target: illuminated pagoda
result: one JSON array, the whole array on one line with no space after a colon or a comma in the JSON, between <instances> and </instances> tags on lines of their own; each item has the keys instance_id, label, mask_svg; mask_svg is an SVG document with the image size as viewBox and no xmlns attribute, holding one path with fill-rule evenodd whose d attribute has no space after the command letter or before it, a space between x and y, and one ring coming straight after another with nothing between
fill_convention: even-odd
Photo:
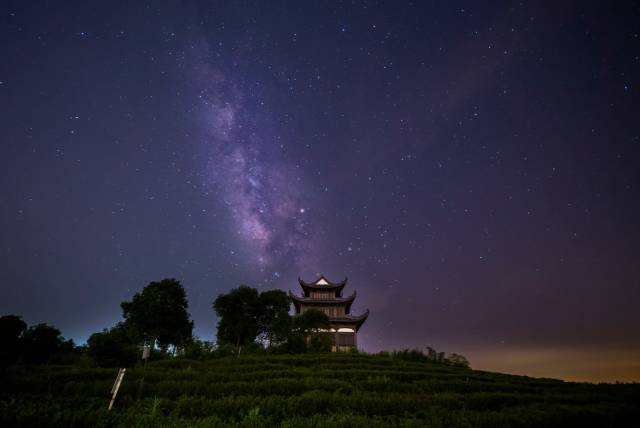
<instances>
[{"instance_id":1,"label":"illuminated pagoda","mask_svg":"<svg viewBox=\"0 0 640 428\"><path fill-rule=\"evenodd\" d=\"M347 282L347 278L338 283L329 282L322 274L316 281L308 283L298 278L299 283L303 291L302 297L289 292L297 315L311 309L323 312L330 318L330 328L328 332L331 338L332 352L347 351L357 347L357 332L366 320L369 314L369 310L358 316L349 313L356 296L355 290L350 297L343 297L342 292Z\"/></svg>"}]
</instances>

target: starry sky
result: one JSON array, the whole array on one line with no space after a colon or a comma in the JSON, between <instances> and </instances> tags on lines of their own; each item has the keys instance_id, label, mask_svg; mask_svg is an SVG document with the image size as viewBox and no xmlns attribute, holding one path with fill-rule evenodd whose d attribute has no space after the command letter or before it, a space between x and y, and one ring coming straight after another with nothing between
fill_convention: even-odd
<instances>
[{"instance_id":1,"label":"starry sky","mask_svg":"<svg viewBox=\"0 0 640 428\"><path fill-rule=\"evenodd\" d=\"M22 314L28 323L48 322L78 342L121 319L120 305L150 281L174 276L185 285L198 336L211 340L216 333L212 299L240 284L299 292L298 275L310 282L323 272L333 282L350 277L345 293L359 292L352 312L372 311L357 340L366 351L423 346L466 354L475 368L586 380L640 380L640 172L640 8L636 2L411 2L387 1L302 2L288 1L38 2L8 1L0 5L0 173L0 314Z\"/></svg>"}]
</instances>

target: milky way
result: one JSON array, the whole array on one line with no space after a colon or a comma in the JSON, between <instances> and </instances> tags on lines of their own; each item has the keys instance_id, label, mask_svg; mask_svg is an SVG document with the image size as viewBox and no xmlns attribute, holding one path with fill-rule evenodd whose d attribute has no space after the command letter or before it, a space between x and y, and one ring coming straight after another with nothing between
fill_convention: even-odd
<instances>
[{"instance_id":1,"label":"milky way","mask_svg":"<svg viewBox=\"0 0 640 428\"><path fill-rule=\"evenodd\" d=\"M312 263L312 227L307 223L309 201L302 193L304 179L301 172L282 158L283 144L271 135L265 134L260 122L251 117L251 108L246 106L246 97L240 85L208 63L208 50L205 43L199 49L199 59L194 67L200 103L199 119L206 133L203 148L208 160L206 176L207 182L222 200L232 220L237 239L248 246L253 261L265 272L279 276L278 270L299 269Z\"/></svg>"}]
</instances>

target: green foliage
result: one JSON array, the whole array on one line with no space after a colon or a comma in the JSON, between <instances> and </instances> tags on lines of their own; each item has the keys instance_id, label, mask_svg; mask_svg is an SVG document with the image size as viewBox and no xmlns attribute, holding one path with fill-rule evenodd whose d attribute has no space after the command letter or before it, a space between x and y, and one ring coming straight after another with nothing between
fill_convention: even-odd
<instances>
[{"instance_id":1,"label":"green foliage","mask_svg":"<svg viewBox=\"0 0 640 428\"><path fill-rule=\"evenodd\" d=\"M147 427L457 427L563 427L635 426L640 415L640 384L584 384L476 371L432 361L411 361L382 355L344 354L265 355L218 358L201 361L177 358L149 363L146 369L140 367L128 368L113 410L108 413L109 392L116 375L115 369L44 366L0 368L0 426ZM139 382L144 375L145 383L139 400L137 396Z\"/></svg>"},{"instance_id":2,"label":"green foliage","mask_svg":"<svg viewBox=\"0 0 640 428\"><path fill-rule=\"evenodd\" d=\"M43 323L29 327L24 333L21 339L22 347L22 361L33 364L39 364L48 362L54 355L64 352L70 352L74 346L72 341L67 341L61 336L61 332L56 328Z\"/></svg>"},{"instance_id":3,"label":"green foliage","mask_svg":"<svg viewBox=\"0 0 640 428\"><path fill-rule=\"evenodd\" d=\"M28 327L19 316L13 315L0 316L0 365L20 363L35 364L50 363L78 363L82 357L82 350L77 348L72 340L65 340L58 329L43 323Z\"/></svg>"},{"instance_id":4,"label":"green foliage","mask_svg":"<svg viewBox=\"0 0 640 428\"><path fill-rule=\"evenodd\" d=\"M460 354L455 353L451 353L447 358L450 364L454 365L455 366L464 367L468 368L470 366L469 362L466 357Z\"/></svg>"},{"instance_id":5,"label":"green foliage","mask_svg":"<svg viewBox=\"0 0 640 428\"><path fill-rule=\"evenodd\" d=\"M8 364L15 363L19 358L21 354L22 342L21 344L22 337L27 328L27 324L19 316L13 315L0 316L0 364Z\"/></svg>"},{"instance_id":6,"label":"green foliage","mask_svg":"<svg viewBox=\"0 0 640 428\"><path fill-rule=\"evenodd\" d=\"M111 329L92 334L87 341L88 354L99 366L108 367L129 367L133 365L139 357L140 351L131 338L123 324L119 323Z\"/></svg>"},{"instance_id":7,"label":"green foliage","mask_svg":"<svg viewBox=\"0 0 640 428\"><path fill-rule=\"evenodd\" d=\"M379 352L377 355L406 361L435 363L460 367L465 368L469 368L469 362L463 355L452 353L447 355L443 352L438 352L434 349L428 346L426 353L418 349L409 349Z\"/></svg>"},{"instance_id":8,"label":"green foliage","mask_svg":"<svg viewBox=\"0 0 640 428\"><path fill-rule=\"evenodd\" d=\"M213 303L213 307L218 316L217 337L219 343L228 344L233 344L238 348L253 342L258 335L260 327L258 319L260 312L260 298L257 290L253 288L245 286L241 286L233 289L227 294L220 294Z\"/></svg>"},{"instance_id":9,"label":"green foliage","mask_svg":"<svg viewBox=\"0 0 640 428\"><path fill-rule=\"evenodd\" d=\"M260 293L255 289L247 286L240 286L225 294L220 294L212 304L219 320L217 334L218 344L233 344L238 348L248 346L258 339L270 346L282 345L286 341L291 330L291 318L289 314L290 298L286 293L280 290L271 290Z\"/></svg>"},{"instance_id":10,"label":"green foliage","mask_svg":"<svg viewBox=\"0 0 640 428\"><path fill-rule=\"evenodd\" d=\"M326 334L312 334L309 340L308 350L311 352L321 353L326 352L331 352L331 348L332 344L331 338Z\"/></svg>"},{"instance_id":11,"label":"green foliage","mask_svg":"<svg viewBox=\"0 0 640 428\"><path fill-rule=\"evenodd\" d=\"M121 306L126 324L138 341L159 345L164 351L171 345L179 346L187 342L192 337L193 323L189 318L188 305L185 291L180 282L174 279L164 279L159 282L151 282L140 293L136 293L131 302L122 302Z\"/></svg>"},{"instance_id":12,"label":"green foliage","mask_svg":"<svg viewBox=\"0 0 640 428\"><path fill-rule=\"evenodd\" d=\"M259 304L258 327L259 333L270 346L281 344L286 341L291 328L291 319L289 312L291 302L289 297L283 290L271 290L260 293L259 298Z\"/></svg>"},{"instance_id":13,"label":"green foliage","mask_svg":"<svg viewBox=\"0 0 640 428\"><path fill-rule=\"evenodd\" d=\"M259 293L256 289L245 286L240 286L225 294L220 294L212 304L218 316L218 329L217 333L218 347L222 352L228 344L236 347L236 353L240 355L240 349L244 347L243 352L257 353L263 350L255 347L256 340L268 344L268 351L272 353L302 353L308 350L315 352L327 352L331 350L331 337L316 337L317 333L330 327L329 317L321 311L311 310L293 317L289 316L290 298L286 293L280 290L272 290ZM246 348L253 346L252 350Z\"/></svg>"},{"instance_id":14,"label":"green foliage","mask_svg":"<svg viewBox=\"0 0 640 428\"><path fill-rule=\"evenodd\" d=\"M215 346L214 351L214 355L217 357L226 357L230 356L235 355L237 354L237 350L235 346L228 343L222 343L218 342Z\"/></svg>"},{"instance_id":15,"label":"green foliage","mask_svg":"<svg viewBox=\"0 0 640 428\"><path fill-rule=\"evenodd\" d=\"M300 333L305 337L311 333L316 332L322 329L328 329L330 326L330 321L328 316L323 312L316 310L306 310L304 313L294 316L292 322L292 327L293 331Z\"/></svg>"},{"instance_id":16,"label":"green foliage","mask_svg":"<svg viewBox=\"0 0 640 428\"><path fill-rule=\"evenodd\" d=\"M296 354L303 353L307 351L307 346L305 338L303 334L296 332L291 331L288 335L286 342L279 346L276 350L277 353L285 353Z\"/></svg>"},{"instance_id":17,"label":"green foliage","mask_svg":"<svg viewBox=\"0 0 640 428\"><path fill-rule=\"evenodd\" d=\"M180 356L185 358L192 359L207 359L213 357L214 353L214 346L212 342L204 341L200 340L196 338L191 338L181 349Z\"/></svg>"}]
</instances>

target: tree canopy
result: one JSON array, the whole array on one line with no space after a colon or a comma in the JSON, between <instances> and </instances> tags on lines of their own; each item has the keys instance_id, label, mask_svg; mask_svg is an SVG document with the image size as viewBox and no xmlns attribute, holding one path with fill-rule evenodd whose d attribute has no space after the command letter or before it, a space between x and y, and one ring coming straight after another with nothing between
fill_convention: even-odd
<instances>
[{"instance_id":1,"label":"tree canopy","mask_svg":"<svg viewBox=\"0 0 640 428\"><path fill-rule=\"evenodd\" d=\"M114 367L131 366L136 360L139 354L139 350L134 344L123 323L119 323L109 330L105 329L101 332L94 333L87 339L87 346L88 354L99 366Z\"/></svg>"},{"instance_id":2,"label":"tree canopy","mask_svg":"<svg viewBox=\"0 0 640 428\"><path fill-rule=\"evenodd\" d=\"M171 345L179 346L185 343L192 337L193 325L188 312L188 305L185 290L177 279L164 279L158 282L151 282L141 292L134 295L132 301L121 304L126 324L136 339L153 345L157 344L160 348L165 349Z\"/></svg>"},{"instance_id":3,"label":"tree canopy","mask_svg":"<svg viewBox=\"0 0 640 428\"><path fill-rule=\"evenodd\" d=\"M291 319L289 314L290 300L287 294L281 290L271 290L260 293L255 289L247 286L242 286L232 289L228 294L220 294L212 304L219 318L217 337L219 343L233 345L239 348L254 342L258 338L270 345L278 345L287 340L290 331Z\"/></svg>"},{"instance_id":4,"label":"tree canopy","mask_svg":"<svg viewBox=\"0 0 640 428\"><path fill-rule=\"evenodd\" d=\"M242 286L232 289L228 294L220 294L213 303L213 307L218 316L217 335L218 342L233 344L239 348L248 344L254 341L259 333L260 296L257 290L247 286Z\"/></svg>"},{"instance_id":5,"label":"tree canopy","mask_svg":"<svg viewBox=\"0 0 640 428\"><path fill-rule=\"evenodd\" d=\"M316 310L308 310L303 313L293 317L293 330L305 336L311 333L324 329L329 329L330 325L329 317L323 312Z\"/></svg>"},{"instance_id":6,"label":"tree canopy","mask_svg":"<svg viewBox=\"0 0 640 428\"><path fill-rule=\"evenodd\" d=\"M66 341L58 329L44 323L41 323L30 327L25 331L22 337L22 345L23 361L30 363L45 363L53 356L61 352L73 350L74 345L72 340Z\"/></svg>"},{"instance_id":7,"label":"tree canopy","mask_svg":"<svg viewBox=\"0 0 640 428\"><path fill-rule=\"evenodd\" d=\"M27 328L27 324L19 316L13 315L0 316L0 363L4 364L25 363L48 363L51 359L73 351L75 346L72 340L65 340L60 331L56 328L44 323L37 324Z\"/></svg>"},{"instance_id":8,"label":"tree canopy","mask_svg":"<svg viewBox=\"0 0 640 428\"><path fill-rule=\"evenodd\" d=\"M14 362L20 357L20 341L27 328L27 324L22 320L20 316L12 315L6 315L1 317L0 318L0 343L2 344L0 347L0 362L5 364Z\"/></svg>"},{"instance_id":9,"label":"tree canopy","mask_svg":"<svg viewBox=\"0 0 640 428\"><path fill-rule=\"evenodd\" d=\"M271 290L260 293L259 298L259 311L258 324L259 334L270 345L277 345L286 341L291 327L291 318L289 313L291 301L288 295L282 290Z\"/></svg>"},{"instance_id":10,"label":"tree canopy","mask_svg":"<svg viewBox=\"0 0 640 428\"><path fill-rule=\"evenodd\" d=\"M218 327L217 336L218 344L235 346L238 353L242 347L258 342L266 343L270 346L276 346L279 351L296 353L304 352L308 349L317 352L324 352L331 349L331 338L321 332L330 329L330 319L323 311L309 310L302 314L291 317L289 313L291 301L288 295L282 290L271 290L260 293L255 288L241 286L231 290L226 294L220 294L212 304L218 316Z\"/></svg>"}]
</instances>

